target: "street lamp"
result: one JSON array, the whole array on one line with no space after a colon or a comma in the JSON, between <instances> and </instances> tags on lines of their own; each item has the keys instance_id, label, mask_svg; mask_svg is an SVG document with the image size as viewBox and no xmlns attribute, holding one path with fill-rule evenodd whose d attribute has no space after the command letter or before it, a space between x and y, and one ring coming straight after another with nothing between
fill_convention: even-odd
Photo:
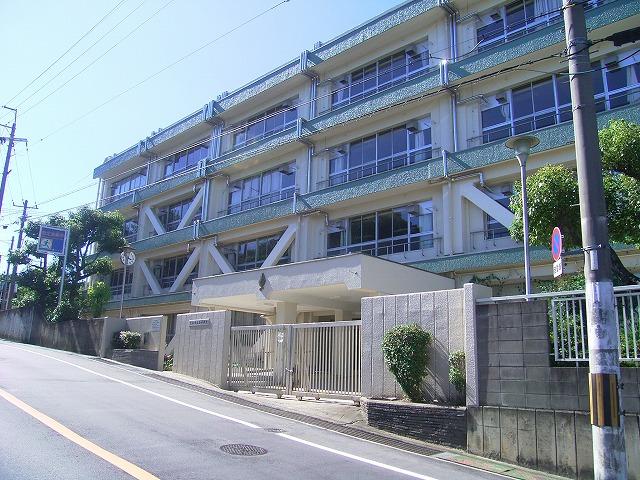
<instances>
[{"instance_id":1,"label":"street lamp","mask_svg":"<svg viewBox=\"0 0 640 480\"><path fill-rule=\"evenodd\" d=\"M526 184L526 163L531 149L541 143L537 137L530 135L519 135L510 138L505 142L505 146L510 149L514 150L515 154L520 166L521 189L523 216L524 246L525 280L525 292L528 297L532 292L531 283L530 254L529 249L529 235L528 212L528 208Z\"/></svg>"},{"instance_id":2,"label":"street lamp","mask_svg":"<svg viewBox=\"0 0 640 480\"><path fill-rule=\"evenodd\" d=\"M125 291L127 268L129 266L133 266L136 258L135 255L134 250L130 245L125 245L122 250L120 257L121 261L124 266L122 283L120 305L120 311L119 318L122 318L123 306Z\"/></svg>"}]
</instances>

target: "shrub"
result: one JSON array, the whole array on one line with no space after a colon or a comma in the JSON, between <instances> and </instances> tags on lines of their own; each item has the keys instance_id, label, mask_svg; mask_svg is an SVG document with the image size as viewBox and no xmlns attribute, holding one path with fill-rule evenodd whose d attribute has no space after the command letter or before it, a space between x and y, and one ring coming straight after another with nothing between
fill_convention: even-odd
<instances>
[{"instance_id":1,"label":"shrub","mask_svg":"<svg viewBox=\"0 0 640 480\"><path fill-rule=\"evenodd\" d=\"M465 357L465 353L462 351L457 351L450 354L449 359L449 381L464 399L466 388L466 378Z\"/></svg>"},{"instance_id":2,"label":"shrub","mask_svg":"<svg viewBox=\"0 0 640 480\"><path fill-rule=\"evenodd\" d=\"M403 390L412 401L418 402L423 399L421 384L427 372L428 360L428 347L431 341L430 335L417 324L399 325L389 330L383 337L382 348L385 360L389 369L393 374Z\"/></svg>"},{"instance_id":3,"label":"shrub","mask_svg":"<svg viewBox=\"0 0 640 480\"><path fill-rule=\"evenodd\" d=\"M142 334L138 332L132 331L120 331L118 334L119 341L123 348L130 349L135 349L139 348L142 338Z\"/></svg>"},{"instance_id":4,"label":"shrub","mask_svg":"<svg viewBox=\"0 0 640 480\"><path fill-rule=\"evenodd\" d=\"M163 370L166 371L172 371L173 369L173 354L169 354L164 356L164 363Z\"/></svg>"}]
</instances>

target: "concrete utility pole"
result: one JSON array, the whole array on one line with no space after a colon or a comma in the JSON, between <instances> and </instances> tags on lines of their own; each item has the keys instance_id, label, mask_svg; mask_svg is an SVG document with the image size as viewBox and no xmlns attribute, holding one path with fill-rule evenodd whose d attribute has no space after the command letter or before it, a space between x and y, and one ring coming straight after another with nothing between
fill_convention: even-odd
<instances>
[{"instance_id":1,"label":"concrete utility pole","mask_svg":"<svg viewBox=\"0 0 640 480\"><path fill-rule=\"evenodd\" d=\"M7 255L7 264L5 278L2 289L2 300L4 303L4 308L9 310L9 304L8 300L9 294L9 288L10 284L9 280L10 264L8 259L9 255ZM9 254L13 250L15 237L12 236L9 250ZM4 295L6 291L6 296Z\"/></svg>"},{"instance_id":2,"label":"concrete utility pole","mask_svg":"<svg viewBox=\"0 0 640 480\"><path fill-rule=\"evenodd\" d=\"M10 137L8 139L5 137L0 137L0 142L8 141L8 147L1 181L0 182L0 212L1 212L4 195L6 184L7 177L10 171L9 170L10 160L12 153L13 146L15 141L21 141L26 142L26 139L16 139L15 136L16 126L17 110L15 109L4 106L3 108L10 110L14 112L14 120L11 129Z\"/></svg>"},{"instance_id":3,"label":"concrete utility pole","mask_svg":"<svg viewBox=\"0 0 640 480\"><path fill-rule=\"evenodd\" d=\"M594 474L596 479L627 479L627 471L623 418L620 413L619 394L619 350L609 248L607 220L598 137L587 33L582 0L563 0L564 20L569 61L569 73L575 136L575 144L580 206L582 240L585 259L586 301L590 375L589 382L594 461Z\"/></svg>"},{"instance_id":4,"label":"concrete utility pole","mask_svg":"<svg viewBox=\"0 0 640 480\"><path fill-rule=\"evenodd\" d=\"M25 223L28 217L27 214L27 209L32 208L37 209L37 207L28 207L28 200L24 200L22 207L23 207L23 212L20 218L20 226L17 243L17 247L18 251L21 248L22 244ZM15 293L16 288L15 284L15 280L17 273L18 264L14 262L11 276L12 282L9 291L7 295L7 309L10 308L11 302ZM15 204L14 204L14 206L20 206Z\"/></svg>"}]
</instances>

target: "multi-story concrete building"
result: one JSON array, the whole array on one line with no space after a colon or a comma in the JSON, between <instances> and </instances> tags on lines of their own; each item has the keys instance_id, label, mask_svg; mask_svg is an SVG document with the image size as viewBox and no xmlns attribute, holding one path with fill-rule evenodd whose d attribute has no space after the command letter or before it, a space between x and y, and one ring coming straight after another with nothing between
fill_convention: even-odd
<instances>
[{"instance_id":1,"label":"multi-story concrete building","mask_svg":"<svg viewBox=\"0 0 640 480\"><path fill-rule=\"evenodd\" d=\"M410 0L327 42L321 42L286 64L232 92L225 92L192 114L142 140L96 167L94 176L101 179L98 204L105 210L120 210L126 218L124 230L138 257L125 279L119 259L114 255L113 299L108 308L117 312L123 281L125 315L172 314L217 307L272 316L278 321L300 321L357 318L361 296L454 287L475 276L504 286L504 292L517 292L523 285L523 247L510 238L507 228L514 217L507 207L519 166L503 142L510 136L531 131L541 140L528 161L529 172L551 162L575 166L570 101L560 0L474 1ZM640 54L603 42L593 52L593 75L600 126L617 117L640 122ZM640 24L640 1L594 0L588 3L587 24L593 40ZM551 260L547 251L532 249L533 277L551 278ZM637 250L620 250L621 259L634 271L639 267ZM567 269L580 270L580 255Z\"/></svg>"}]
</instances>

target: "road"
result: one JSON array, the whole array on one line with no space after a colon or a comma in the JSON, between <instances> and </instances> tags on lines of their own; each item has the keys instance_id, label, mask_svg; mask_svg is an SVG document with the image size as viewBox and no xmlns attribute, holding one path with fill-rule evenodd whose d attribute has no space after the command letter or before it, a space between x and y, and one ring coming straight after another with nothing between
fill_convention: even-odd
<instances>
[{"instance_id":1,"label":"road","mask_svg":"<svg viewBox=\"0 0 640 480\"><path fill-rule=\"evenodd\" d=\"M405 452L265 413L147 377L123 368L80 355L0 340L0 480L51 479L245 479L395 479L452 480L505 478L436 459ZM263 454L248 456L225 453L220 447L233 444L252 445L266 450Z\"/></svg>"}]
</instances>

